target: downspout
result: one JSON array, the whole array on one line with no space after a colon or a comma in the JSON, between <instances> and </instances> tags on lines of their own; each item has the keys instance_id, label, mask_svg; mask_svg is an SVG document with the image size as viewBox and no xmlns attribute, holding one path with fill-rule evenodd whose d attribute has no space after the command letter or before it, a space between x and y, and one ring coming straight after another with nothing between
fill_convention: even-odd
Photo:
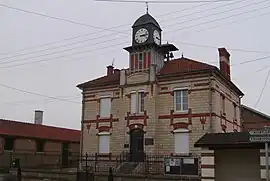
<instances>
[{"instance_id":1,"label":"downspout","mask_svg":"<svg viewBox=\"0 0 270 181\"><path fill-rule=\"evenodd\" d=\"M82 158L83 154L83 140L84 126L84 113L85 111L84 110L85 106L84 95L82 91L82 107L81 122L81 131L80 146L80 158Z\"/></svg>"},{"instance_id":2,"label":"downspout","mask_svg":"<svg viewBox=\"0 0 270 181\"><path fill-rule=\"evenodd\" d=\"M240 130L241 132L244 131L244 126L243 115L242 111L241 100L243 98L242 94L240 97L239 95L239 111L240 123L240 127L241 125Z\"/></svg>"},{"instance_id":3,"label":"downspout","mask_svg":"<svg viewBox=\"0 0 270 181\"><path fill-rule=\"evenodd\" d=\"M212 76L212 72L209 76L209 105L210 119L210 132L213 133L213 127L212 112L213 108L211 107L213 106L212 101L213 103L212 94L212 78L211 80Z\"/></svg>"}]
</instances>

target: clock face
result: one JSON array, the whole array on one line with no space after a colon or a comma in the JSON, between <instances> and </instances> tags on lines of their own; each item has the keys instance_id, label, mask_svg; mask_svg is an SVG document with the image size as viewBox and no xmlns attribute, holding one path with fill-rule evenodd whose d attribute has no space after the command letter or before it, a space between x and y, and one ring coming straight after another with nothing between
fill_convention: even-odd
<instances>
[{"instance_id":1,"label":"clock face","mask_svg":"<svg viewBox=\"0 0 270 181\"><path fill-rule=\"evenodd\" d=\"M135 34L135 41L138 43L143 43L147 41L149 37L149 33L147 29L143 28L139 29Z\"/></svg>"},{"instance_id":2,"label":"clock face","mask_svg":"<svg viewBox=\"0 0 270 181\"><path fill-rule=\"evenodd\" d=\"M160 33L156 30L154 30L153 35L154 42L158 45L162 44L161 43L161 38Z\"/></svg>"}]
</instances>

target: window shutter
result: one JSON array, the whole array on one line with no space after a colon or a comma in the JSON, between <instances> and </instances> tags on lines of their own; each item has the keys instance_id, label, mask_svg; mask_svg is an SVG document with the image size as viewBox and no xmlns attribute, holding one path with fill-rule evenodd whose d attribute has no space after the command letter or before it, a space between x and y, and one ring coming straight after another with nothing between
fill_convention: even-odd
<instances>
[{"instance_id":1,"label":"window shutter","mask_svg":"<svg viewBox=\"0 0 270 181\"><path fill-rule=\"evenodd\" d=\"M100 117L110 117L111 111L111 98L101 98L100 101Z\"/></svg>"},{"instance_id":2,"label":"window shutter","mask_svg":"<svg viewBox=\"0 0 270 181\"><path fill-rule=\"evenodd\" d=\"M174 143L175 153L178 154L188 154L189 152L189 132L185 131L186 132L182 131L184 132L175 132L174 135Z\"/></svg>"},{"instance_id":3,"label":"window shutter","mask_svg":"<svg viewBox=\"0 0 270 181\"><path fill-rule=\"evenodd\" d=\"M136 112L137 108L137 102L136 97L137 99L136 93L132 93L131 96L131 113L136 113L137 111Z\"/></svg>"},{"instance_id":4,"label":"window shutter","mask_svg":"<svg viewBox=\"0 0 270 181\"><path fill-rule=\"evenodd\" d=\"M99 153L110 153L110 136L109 134L107 135L99 135Z\"/></svg>"}]
</instances>

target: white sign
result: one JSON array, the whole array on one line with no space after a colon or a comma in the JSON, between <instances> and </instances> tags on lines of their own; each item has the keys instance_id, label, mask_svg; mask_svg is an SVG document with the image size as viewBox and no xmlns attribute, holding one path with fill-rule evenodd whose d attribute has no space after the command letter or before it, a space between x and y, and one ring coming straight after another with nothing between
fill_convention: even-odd
<instances>
[{"instance_id":1,"label":"white sign","mask_svg":"<svg viewBox=\"0 0 270 181\"><path fill-rule=\"evenodd\" d=\"M249 134L253 136L257 136L268 135L270 136L270 130L268 129L263 129L259 130L253 130L249 131Z\"/></svg>"},{"instance_id":2,"label":"white sign","mask_svg":"<svg viewBox=\"0 0 270 181\"><path fill-rule=\"evenodd\" d=\"M261 137L257 136L255 137L250 137L250 141L253 142L270 142L270 136L264 136L266 137L259 136Z\"/></svg>"}]
</instances>

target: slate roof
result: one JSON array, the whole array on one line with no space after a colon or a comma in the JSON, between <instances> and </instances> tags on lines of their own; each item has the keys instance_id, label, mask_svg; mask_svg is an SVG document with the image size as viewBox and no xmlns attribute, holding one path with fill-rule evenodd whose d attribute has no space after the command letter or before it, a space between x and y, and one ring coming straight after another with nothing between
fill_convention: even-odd
<instances>
[{"instance_id":1,"label":"slate roof","mask_svg":"<svg viewBox=\"0 0 270 181\"><path fill-rule=\"evenodd\" d=\"M176 59L166 62L160 71L158 78L164 76L168 76L176 74L186 73L205 72L213 71L217 73L222 77L225 78L221 74L219 69L215 66L204 63L194 60L183 57ZM91 87L106 86L106 85L110 86L115 85L115 86L119 86L120 82L120 72L118 72L111 75L107 75L93 80L88 81L84 83L77 85L78 88L82 89L86 87ZM224 79L226 81L227 81L228 85L238 92L240 95L244 95L238 87L232 82L228 80Z\"/></svg>"},{"instance_id":2,"label":"slate roof","mask_svg":"<svg viewBox=\"0 0 270 181\"><path fill-rule=\"evenodd\" d=\"M159 28L160 30L161 28L157 21L148 13L147 13L143 15L136 20L132 27L140 26L142 25L149 24L153 24Z\"/></svg>"},{"instance_id":3,"label":"slate roof","mask_svg":"<svg viewBox=\"0 0 270 181\"><path fill-rule=\"evenodd\" d=\"M38 139L42 139L60 141L75 142L79 142L80 140L80 132L79 130L75 130L64 128L55 127L43 125L34 124L30 123L26 123L15 121L0 119L0 135L12 136L19 137L31 138Z\"/></svg>"}]
</instances>

